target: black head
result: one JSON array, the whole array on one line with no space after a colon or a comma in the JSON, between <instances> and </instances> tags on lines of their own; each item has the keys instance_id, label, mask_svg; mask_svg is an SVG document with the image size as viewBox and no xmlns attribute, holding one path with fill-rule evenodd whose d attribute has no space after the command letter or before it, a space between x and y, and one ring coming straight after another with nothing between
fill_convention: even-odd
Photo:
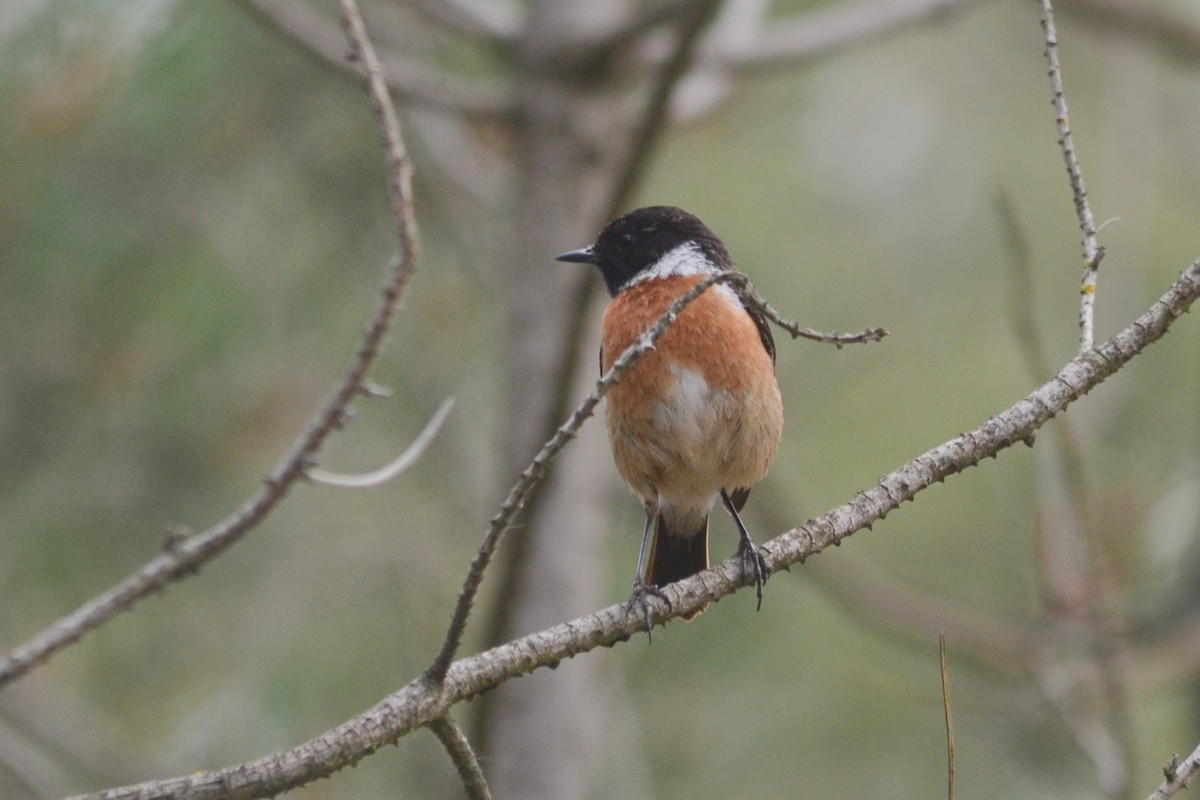
<instances>
[{"instance_id":1,"label":"black head","mask_svg":"<svg viewBox=\"0 0 1200 800\"><path fill-rule=\"evenodd\" d=\"M710 229L694 215L675 207L655 206L637 209L614 220L603 229L592 246L562 254L556 260L570 262L596 264L610 293L614 296L640 274L656 267L666 254L684 245L693 244L698 252L687 266L697 272L715 272L730 269L733 263L724 245Z\"/></svg>"}]
</instances>

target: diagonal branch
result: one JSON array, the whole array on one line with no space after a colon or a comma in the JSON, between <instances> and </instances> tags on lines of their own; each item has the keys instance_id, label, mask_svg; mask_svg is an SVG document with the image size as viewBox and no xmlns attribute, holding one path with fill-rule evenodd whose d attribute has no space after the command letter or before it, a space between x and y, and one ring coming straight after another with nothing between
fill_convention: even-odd
<instances>
[{"instance_id":1,"label":"diagonal branch","mask_svg":"<svg viewBox=\"0 0 1200 800\"><path fill-rule=\"evenodd\" d=\"M1105 252L1097 243L1095 221L1087 199L1087 193L1075 151L1069 120L1057 50L1058 43L1051 0L1041 0L1043 14L1041 23L1044 30L1046 57L1059 138L1082 234L1085 266L1081 283L1080 336L1080 354L1089 351L1094 343L1094 304L1099 265Z\"/></svg>"},{"instance_id":2,"label":"diagonal branch","mask_svg":"<svg viewBox=\"0 0 1200 800\"><path fill-rule=\"evenodd\" d=\"M299 480L330 433L345 421L350 402L360 393L409 282L419 250L416 225L411 204L411 168L406 157L395 114L379 76L379 65L372 52L356 38L357 51L371 73L368 89L379 117L386 148L392 202L401 246L392 263L375 312L349 366L333 388L328 400L310 419L305 428L254 495L221 522L195 535L169 537L163 552L114 587L92 599L0 658L0 688L145 598L173 582L197 573L201 566L224 551L264 519Z\"/></svg>"},{"instance_id":3,"label":"diagonal branch","mask_svg":"<svg viewBox=\"0 0 1200 800\"><path fill-rule=\"evenodd\" d=\"M1165 781L1149 796L1148 800L1167 800L1175 795L1180 791L1186 789L1200 768L1200 746L1180 764L1178 760L1178 755L1173 755L1169 763L1163 770Z\"/></svg>"},{"instance_id":4,"label":"diagonal branch","mask_svg":"<svg viewBox=\"0 0 1200 800\"><path fill-rule=\"evenodd\" d=\"M449 717L445 716L430 722L427 727L436 735L450 757L461 777L470 800L491 800L492 796L475 752L463 732Z\"/></svg>"},{"instance_id":5,"label":"diagonal branch","mask_svg":"<svg viewBox=\"0 0 1200 800\"><path fill-rule=\"evenodd\" d=\"M880 341L890 334L885 328L870 328L857 333L845 334L836 331L822 332L802 326L781 316L752 286L747 283L737 290L745 303L757 308L766 318L791 335L793 339L804 338L817 342L833 344L839 349L847 344L867 344Z\"/></svg>"},{"instance_id":6,"label":"diagonal branch","mask_svg":"<svg viewBox=\"0 0 1200 800\"><path fill-rule=\"evenodd\" d=\"M454 705L515 678L597 648L629 639L643 630L643 619L620 604L521 638L451 664L440 686L421 676L365 712L300 746L220 771L205 772L106 791L80 800L201 800L269 797L330 775L444 715ZM1197 259L1150 309L1117 335L1094 350L1079 356L1022 400L968 433L961 434L904 464L847 503L774 538L761 548L772 572L800 563L876 522L925 489L1020 442L1031 443L1038 429L1120 369L1156 340L1200 297L1200 263ZM670 613L657 606L651 617L658 624L671 617L689 616L747 583L737 556L665 589L673 603ZM1170 797L1193 773L1200 755L1194 754L1169 777L1176 785L1154 798Z\"/></svg>"},{"instance_id":7,"label":"diagonal branch","mask_svg":"<svg viewBox=\"0 0 1200 800\"><path fill-rule=\"evenodd\" d=\"M412 167L407 155L399 122L385 81L383 67L369 38L356 0L340 0L342 26L351 44L351 61L361 64L372 109L376 117L386 157L389 180L389 194L397 228L402 260L411 263L419 259L420 243L412 199Z\"/></svg>"}]
</instances>

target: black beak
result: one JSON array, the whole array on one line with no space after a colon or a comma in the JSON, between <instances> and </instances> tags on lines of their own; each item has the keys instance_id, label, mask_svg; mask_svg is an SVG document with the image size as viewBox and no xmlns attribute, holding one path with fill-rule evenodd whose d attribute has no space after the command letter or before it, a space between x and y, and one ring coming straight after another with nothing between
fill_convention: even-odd
<instances>
[{"instance_id":1,"label":"black beak","mask_svg":"<svg viewBox=\"0 0 1200 800\"><path fill-rule=\"evenodd\" d=\"M591 246L584 248L567 252L556 257L555 260L564 262L581 263L596 263L596 257L593 249Z\"/></svg>"}]
</instances>

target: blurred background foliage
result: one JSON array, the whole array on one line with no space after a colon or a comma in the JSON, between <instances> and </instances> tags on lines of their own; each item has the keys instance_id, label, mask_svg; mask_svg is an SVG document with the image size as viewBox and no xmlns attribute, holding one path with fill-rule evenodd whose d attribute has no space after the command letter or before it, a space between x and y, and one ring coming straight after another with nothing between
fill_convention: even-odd
<instances>
[{"instance_id":1,"label":"blurred background foliage","mask_svg":"<svg viewBox=\"0 0 1200 800\"><path fill-rule=\"evenodd\" d=\"M206 528L244 499L287 446L350 357L394 246L377 135L359 84L303 55L233 3L173 0L7 2L0 10L0 585L0 647L9 648L129 573L157 551L170 527ZM844 501L888 470L1010 405L1043 379L1023 362L1018 336L1039 336L1053 370L1075 354L1080 240L1055 136L1035 4L995 1L805 66L747 78L711 113L671 130L635 203L680 204L708 221L777 309L816 329L890 328L882 345L841 349L781 340L778 367L788 418L780 454L748 517L760 540ZM396 483L365 493L302 485L260 528L194 577L125 615L0 694L0 796L48 796L232 764L298 743L360 711L413 677L435 652L471 553L512 476L500 474L494 452L500 439L497 274L463 239L489 230L462 231L446 211L455 191L412 136L425 254L374 380L395 390L391 400L359 402L355 419L321 455L327 469L369 470L405 447L444 396L457 395L456 413L425 459ZM947 609L972 609L1036 629L1042 618L1032 531L1051 524L1060 419L1038 439L942 485L841 548L771 580L761 614L746 592L644 640L592 654L618 691L594 797L928 797L942 794L945 768L936 636L894 635L853 604L854 581L897 581ZM1058 28L1075 138L1108 255L1100 276L1097 338L1106 338L1139 314L1200 251L1200 67L1142 38L1102 31L1065 12ZM1081 444L1095 531L1114 574L1112 598L1136 633L1168 632L1195 612L1200 514L1200 330L1186 317L1170 335L1067 414ZM981 666L949 639L960 797L1099 797L1094 769L1032 679ZM1194 655L1184 647L1141 659L1136 640L1122 666L1129 683L1135 793L1149 794L1169 753L1191 751L1199 733ZM431 735L419 733L335 779L293 792L299 798L453 796L457 778ZM595 477L612 485L611 601L625 600L642 514L603 462ZM996 207L1009 196L1032 256L1032 292L1013 293L1011 238ZM714 522L714 555L732 553L736 539L724 519ZM1014 330L1015 302L1031 304L1037 330ZM1163 4L1200 29L1200 7L1185 0Z\"/></svg>"}]
</instances>

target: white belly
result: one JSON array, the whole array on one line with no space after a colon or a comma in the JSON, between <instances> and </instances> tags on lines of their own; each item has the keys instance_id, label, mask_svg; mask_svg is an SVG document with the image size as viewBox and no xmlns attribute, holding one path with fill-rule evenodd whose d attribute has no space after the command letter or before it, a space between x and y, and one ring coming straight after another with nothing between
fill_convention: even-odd
<instances>
[{"instance_id":1,"label":"white belly","mask_svg":"<svg viewBox=\"0 0 1200 800\"><path fill-rule=\"evenodd\" d=\"M761 417L761 409L752 408L753 399L710 388L700 371L675 365L671 368L677 380L667 398L655 407L650 423L656 441L669 444L656 452L656 487L660 504L708 511L722 487L733 488L750 486L761 478L774 451L778 434L747 424L747 419Z\"/></svg>"}]
</instances>

